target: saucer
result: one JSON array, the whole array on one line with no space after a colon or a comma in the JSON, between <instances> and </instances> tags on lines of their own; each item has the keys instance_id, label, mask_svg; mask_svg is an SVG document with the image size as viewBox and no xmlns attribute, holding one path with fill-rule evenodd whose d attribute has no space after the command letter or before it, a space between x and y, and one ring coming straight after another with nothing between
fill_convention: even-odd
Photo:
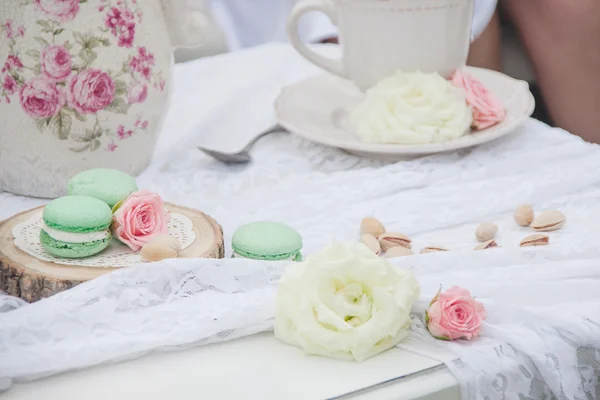
<instances>
[{"instance_id":1,"label":"saucer","mask_svg":"<svg viewBox=\"0 0 600 400\"><path fill-rule=\"evenodd\" d=\"M444 142L405 145L399 144L382 144L362 142L354 132L354 128L350 121L350 113L361 102L364 95L352 82L329 74L317 75L284 88L275 103L276 116L281 126L293 133L312 141L328 146L335 147L360 156L383 159L399 159L467 148L495 140L512 132L532 115L535 105L535 101L527 82L515 79L495 71L471 67L467 67L466 71L479 80L503 103L506 109L506 117L504 121L487 129L476 131L456 139Z\"/></svg>"}]
</instances>

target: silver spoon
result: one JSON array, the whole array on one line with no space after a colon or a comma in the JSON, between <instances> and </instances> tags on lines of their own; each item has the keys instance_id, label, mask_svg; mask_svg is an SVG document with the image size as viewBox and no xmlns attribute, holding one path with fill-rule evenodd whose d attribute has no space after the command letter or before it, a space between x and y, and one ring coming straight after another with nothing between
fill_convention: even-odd
<instances>
[{"instance_id":1,"label":"silver spoon","mask_svg":"<svg viewBox=\"0 0 600 400\"><path fill-rule=\"evenodd\" d=\"M278 125L276 125L271 128L259 134L250 141L243 149L238 152L232 153L227 153L209 149L202 147L198 146L199 150L217 160L227 164L246 163L250 162L252 160L252 156L250 154L250 149L258 140L267 135L281 130L283 128Z\"/></svg>"}]
</instances>

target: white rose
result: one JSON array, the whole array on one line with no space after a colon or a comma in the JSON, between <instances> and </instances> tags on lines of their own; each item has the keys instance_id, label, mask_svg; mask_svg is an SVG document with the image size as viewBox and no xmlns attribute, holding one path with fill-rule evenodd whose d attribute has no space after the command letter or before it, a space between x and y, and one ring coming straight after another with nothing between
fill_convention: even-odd
<instances>
[{"instance_id":1,"label":"white rose","mask_svg":"<svg viewBox=\"0 0 600 400\"><path fill-rule=\"evenodd\" d=\"M276 303L275 334L277 338L289 344L303 348L306 353L342 359L362 361L394 346L404 338L411 323L409 314L414 302L420 295L420 287L412 273L395 267L385 259L377 256L361 243L343 244L336 243L309 257L304 262L291 264L280 281Z\"/></svg>"},{"instance_id":2,"label":"white rose","mask_svg":"<svg viewBox=\"0 0 600 400\"><path fill-rule=\"evenodd\" d=\"M458 138L469 132L472 121L472 112L465 100L465 92L456 87L436 73L428 74L417 72L405 73L399 72L394 75L384 79L367 91L364 100L352 113L350 117L358 135L363 141L377 143L420 144L445 141Z\"/></svg>"}]
</instances>

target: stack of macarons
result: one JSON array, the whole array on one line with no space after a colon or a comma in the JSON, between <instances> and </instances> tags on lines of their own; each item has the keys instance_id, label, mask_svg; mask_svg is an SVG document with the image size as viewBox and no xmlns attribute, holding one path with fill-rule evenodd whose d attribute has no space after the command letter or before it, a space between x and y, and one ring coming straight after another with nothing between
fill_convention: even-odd
<instances>
[{"instance_id":1,"label":"stack of macarons","mask_svg":"<svg viewBox=\"0 0 600 400\"><path fill-rule=\"evenodd\" d=\"M56 256L66 258L82 258L96 254L103 250L109 245L111 238L110 226L112 221L112 212L110 207L101 200L87 196L66 196L54 200L44 208L43 217L44 224L40 233L40 241L44 249L49 253Z\"/></svg>"},{"instance_id":2,"label":"stack of macarons","mask_svg":"<svg viewBox=\"0 0 600 400\"><path fill-rule=\"evenodd\" d=\"M302 261L302 238L296 230L282 223L274 222L262 221L260 222L254 222L240 227L234 234L232 241L233 257L273 261L281 260Z\"/></svg>"},{"instance_id":3,"label":"stack of macarons","mask_svg":"<svg viewBox=\"0 0 600 400\"><path fill-rule=\"evenodd\" d=\"M64 258L83 258L99 253L109 245L111 238L112 208L122 200L138 189L134 178L120 171L111 169L90 169L75 175L68 183L67 189L68 195L54 200L44 208L43 217L44 224L40 233L40 241L43 248L50 254Z\"/></svg>"}]
</instances>

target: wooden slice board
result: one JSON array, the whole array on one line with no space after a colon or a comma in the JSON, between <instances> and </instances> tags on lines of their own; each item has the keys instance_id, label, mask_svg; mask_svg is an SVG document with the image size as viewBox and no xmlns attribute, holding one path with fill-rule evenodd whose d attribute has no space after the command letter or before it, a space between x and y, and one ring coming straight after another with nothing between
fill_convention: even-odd
<instances>
[{"instance_id":1,"label":"wooden slice board","mask_svg":"<svg viewBox=\"0 0 600 400\"><path fill-rule=\"evenodd\" d=\"M81 283L113 271L115 267L96 268L83 266L63 265L41 260L23 251L14 245L13 228L17 225L30 219L34 213L38 212L44 206L20 213L0 223L0 290L10 295L19 297L29 302L34 302L71 288ZM222 228L213 218L197 210L166 203L165 207L170 211L182 214L191 220L196 237L195 241L180 253L180 257L189 258L224 258L224 244Z\"/></svg>"}]
</instances>

